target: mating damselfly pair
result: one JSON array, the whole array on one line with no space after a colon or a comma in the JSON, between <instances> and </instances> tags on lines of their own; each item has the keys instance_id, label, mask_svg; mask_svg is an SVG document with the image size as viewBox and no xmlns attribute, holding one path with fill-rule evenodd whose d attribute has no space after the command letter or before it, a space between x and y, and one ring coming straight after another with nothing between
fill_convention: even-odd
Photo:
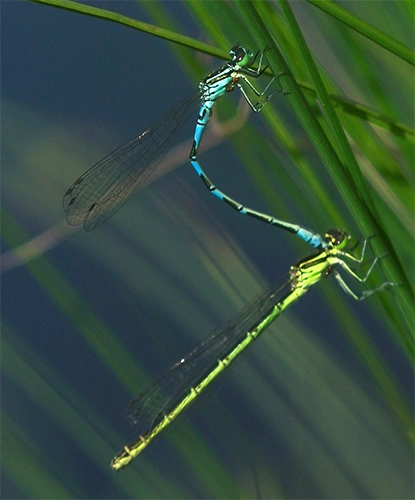
<instances>
[{"instance_id":1,"label":"mating damselfly pair","mask_svg":"<svg viewBox=\"0 0 415 500\"><path fill-rule=\"evenodd\" d=\"M267 68L263 66L264 51L253 54L239 44L230 50L231 60L200 82L198 90L172 108L144 132L133 137L87 171L65 193L63 204L68 222L73 225L83 225L86 230L90 231L101 225L119 210L137 190L145 186L165 155L178 128L199 106L199 111L190 154L190 162L210 192L239 212L294 233L314 247L317 251L290 268L288 279L282 286L267 290L241 311L234 321L222 330L215 333L185 356L154 384L145 390L130 403L130 410L133 420L143 417L146 423L138 438L119 452L111 462L111 467L118 470L126 466L161 432L182 413L213 380L220 374L284 311L324 277L333 274L344 291L356 300L362 300L376 292L395 285L388 281L373 289L357 294L346 283L338 271L339 266L355 280L362 283L366 281L380 256L373 260L364 276L360 276L351 266L362 265L369 239L364 240L360 258L346 251L350 237L344 231L331 229L322 236L299 225L289 223L245 207L215 187L201 167L197 157L203 133L211 115L214 104L221 96L237 87L254 112L259 112L272 96L282 89L270 90L272 84L278 77L274 76L261 92L250 82L249 77L259 78ZM259 100L254 103L249 96L247 90L256 95ZM259 56L258 66L255 70L253 66Z\"/></svg>"}]
</instances>

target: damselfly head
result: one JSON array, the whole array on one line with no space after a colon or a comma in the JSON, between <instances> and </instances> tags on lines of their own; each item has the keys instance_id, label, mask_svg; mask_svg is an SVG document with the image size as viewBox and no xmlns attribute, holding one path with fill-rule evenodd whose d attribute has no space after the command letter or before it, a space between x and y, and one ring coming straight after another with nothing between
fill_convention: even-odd
<instances>
[{"instance_id":1,"label":"damselfly head","mask_svg":"<svg viewBox=\"0 0 415 500\"><path fill-rule=\"evenodd\" d=\"M342 249L346 247L349 240L350 240L350 236L344 231L336 229L329 229L324 236L324 240L330 248L335 248Z\"/></svg>"},{"instance_id":2,"label":"damselfly head","mask_svg":"<svg viewBox=\"0 0 415 500\"><path fill-rule=\"evenodd\" d=\"M234 62L241 66L246 66L252 58L253 56L252 52L251 52L240 45L236 45L231 48L231 49L229 53L233 62Z\"/></svg>"}]
</instances>

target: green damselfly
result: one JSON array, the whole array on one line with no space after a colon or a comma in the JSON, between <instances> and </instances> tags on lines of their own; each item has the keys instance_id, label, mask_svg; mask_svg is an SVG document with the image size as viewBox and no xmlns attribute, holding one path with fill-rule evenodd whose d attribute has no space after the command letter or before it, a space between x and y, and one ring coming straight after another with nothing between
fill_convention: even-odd
<instances>
[{"instance_id":1,"label":"green damselfly","mask_svg":"<svg viewBox=\"0 0 415 500\"><path fill-rule=\"evenodd\" d=\"M364 240L360 257L356 257L346 251L350 238L344 231L330 229L322 239L323 243L315 253L290 267L288 279L283 286L266 290L250 304L242 310L230 325L216 332L185 356L159 379L130 402L131 415L134 420L143 417L148 423L138 438L130 444L124 447L112 460L111 467L116 470L124 468L146 448L149 443L173 422L255 339L282 313L324 277L333 274L344 291L356 300L362 300L383 289L397 285L391 282L385 282L374 288L357 294L347 284L336 268L340 267L355 280L361 283L365 282L376 264L383 256L374 258L363 278L345 261L358 266L363 263L369 237Z\"/></svg>"}]
</instances>

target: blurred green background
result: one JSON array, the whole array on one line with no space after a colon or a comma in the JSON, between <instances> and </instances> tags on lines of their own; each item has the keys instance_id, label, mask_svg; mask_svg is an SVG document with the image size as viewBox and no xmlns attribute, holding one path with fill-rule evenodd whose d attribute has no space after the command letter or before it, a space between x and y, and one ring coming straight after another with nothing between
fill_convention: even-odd
<instances>
[{"instance_id":1,"label":"blurred green background","mask_svg":"<svg viewBox=\"0 0 415 500\"><path fill-rule=\"evenodd\" d=\"M92 16L36 3L2 3L2 464L2 498L409 498L413 497L413 216L414 114L413 51L413 9L410 2L301 2L96 2L88 4L166 29L162 38L103 19L109 15L90 10ZM265 286L283 282L290 265L311 253L309 246L292 235L240 215L210 196L187 162L194 125L190 119L177 138L175 151L158 170L162 175L103 226L90 234L66 225L60 203L65 190L79 175L131 135L141 132L164 111L195 89L199 80L218 67L236 41L256 51L268 44L267 61L288 94L275 96L258 117L242 108L238 91L220 100L202 143L200 161L215 185L246 205L322 233L329 227L345 228L356 240L374 232L372 255L389 251L369 282L369 287L388 279L403 285L358 304L344 294L333 279L326 280L284 314L200 401L119 475L108 468L112 455L138 435L124 411L129 400L215 328L223 326ZM68 8L69 2L53 2Z\"/></svg>"}]
</instances>

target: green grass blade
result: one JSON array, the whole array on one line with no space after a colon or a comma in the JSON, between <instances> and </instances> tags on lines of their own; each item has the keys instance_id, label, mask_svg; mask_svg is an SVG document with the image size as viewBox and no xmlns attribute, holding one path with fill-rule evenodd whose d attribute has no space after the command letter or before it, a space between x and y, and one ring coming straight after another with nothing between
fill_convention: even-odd
<instances>
[{"instance_id":1,"label":"green grass blade","mask_svg":"<svg viewBox=\"0 0 415 500\"><path fill-rule=\"evenodd\" d=\"M337 19L352 29L361 34L402 59L415 66L415 56L413 50L366 22L341 7L330 0L306 0L311 4Z\"/></svg>"},{"instance_id":2,"label":"green grass blade","mask_svg":"<svg viewBox=\"0 0 415 500\"><path fill-rule=\"evenodd\" d=\"M219 58L227 56L222 52L207 44L173 31L133 19L115 12L69 0L28 0L31 2L50 6L67 10L81 14L90 16L113 22L118 23L123 25L178 44L187 47L193 48L203 53L213 55Z\"/></svg>"},{"instance_id":3,"label":"green grass blade","mask_svg":"<svg viewBox=\"0 0 415 500\"><path fill-rule=\"evenodd\" d=\"M376 233L375 248L381 253L381 244L389 250L389 257L384 263L388 278L392 281L406 284L396 291L399 305L406 319L408 327L411 328L413 317L412 311L413 305L413 294L410 283L404 269L398 259L393 245L387 233L380 223L379 216L376 211L365 181L355 159L346 143L334 113L330 113L331 124L335 129L332 134L337 133L337 143L343 144L342 154L347 162L347 169L343 164L305 99L274 41L272 35L267 29L258 12L257 3L244 2L235 4L235 8L246 23L250 23L252 36L258 46L270 46L267 56L270 65L275 75L284 72L280 79L282 87L289 92L289 100L315 148L321 158L346 205L359 225L364 234ZM296 41L301 44L302 39L297 30L290 12L289 2L282 1L281 6L297 36ZM413 356L412 339L409 330L400 329L403 343ZM317 90L325 106L332 107L320 79L316 77ZM313 61L306 49L304 56L308 68L313 71Z\"/></svg>"}]
</instances>

